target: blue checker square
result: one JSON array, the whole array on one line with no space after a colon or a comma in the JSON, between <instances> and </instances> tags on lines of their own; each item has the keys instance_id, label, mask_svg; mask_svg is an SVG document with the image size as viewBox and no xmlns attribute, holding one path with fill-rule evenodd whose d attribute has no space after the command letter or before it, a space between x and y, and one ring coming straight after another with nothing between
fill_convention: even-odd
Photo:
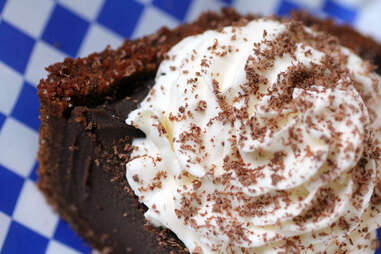
<instances>
[{"instance_id":1,"label":"blue checker square","mask_svg":"<svg viewBox=\"0 0 381 254\"><path fill-rule=\"evenodd\" d=\"M234 0L219 0L222 2L228 5L229 5L233 4Z\"/></svg>"},{"instance_id":2,"label":"blue checker square","mask_svg":"<svg viewBox=\"0 0 381 254\"><path fill-rule=\"evenodd\" d=\"M0 60L16 70L21 73L24 73L33 48L36 40L25 34L13 26L9 24L2 19L0 22Z\"/></svg>"},{"instance_id":3,"label":"blue checker square","mask_svg":"<svg viewBox=\"0 0 381 254\"><path fill-rule=\"evenodd\" d=\"M6 2L6 0L0 0L0 14L1 14Z\"/></svg>"},{"instance_id":4,"label":"blue checker square","mask_svg":"<svg viewBox=\"0 0 381 254\"><path fill-rule=\"evenodd\" d=\"M71 247L81 252L82 253L91 253L91 248L84 243L79 237L70 227L67 223L62 220L60 220L58 224L54 235L54 239Z\"/></svg>"},{"instance_id":5,"label":"blue checker square","mask_svg":"<svg viewBox=\"0 0 381 254\"><path fill-rule=\"evenodd\" d=\"M180 0L182 1L174 0L154 0L152 4L159 8L181 21L184 20L186 14L189 7L191 3L191 0Z\"/></svg>"},{"instance_id":6,"label":"blue checker square","mask_svg":"<svg viewBox=\"0 0 381 254\"><path fill-rule=\"evenodd\" d=\"M300 6L297 4L290 1L284 0L282 0L280 4L277 11L277 14L281 16L288 15L291 11L295 10L300 9Z\"/></svg>"},{"instance_id":7,"label":"blue checker square","mask_svg":"<svg viewBox=\"0 0 381 254\"><path fill-rule=\"evenodd\" d=\"M1 130L1 129L5 121L6 117L7 116L3 115L0 111L0 132Z\"/></svg>"},{"instance_id":8,"label":"blue checker square","mask_svg":"<svg viewBox=\"0 0 381 254\"><path fill-rule=\"evenodd\" d=\"M112 30L124 37L131 37L131 36L142 13L145 5L133 0L113 0L111 1L105 1L105 2L97 19L97 21Z\"/></svg>"},{"instance_id":9,"label":"blue checker square","mask_svg":"<svg viewBox=\"0 0 381 254\"><path fill-rule=\"evenodd\" d=\"M39 100L37 94L37 89L28 82L24 82L23 86L16 104L12 112L12 117L13 117L32 128L38 131L40 125L39 114Z\"/></svg>"},{"instance_id":10,"label":"blue checker square","mask_svg":"<svg viewBox=\"0 0 381 254\"><path fill-rule=\"evenodd\" d=\"M45 253L48 243L48 239L39 234L20 224L14 221L13 220L10 227L1 252L1 254L36 254Z\"/></svg>"},{"instance_id":11,"label":"blue checker square","mask_svg":"<svg viewBox=\"0 0 381 254\"><path fill-rule=\"evenodd\" d=\"M5 213L11 216L12 215L19 196L21 190L24 182L24 179L16 174L0 165L0 210Z\"/></svg>"},{"instance_id":12,"label":"blue checker square","mask_svg":"<svg viewBox=\"0 0 381 254\"><path fill-rule=\"evenodd\" d=\"M43 33L42 38L44 41L57 48L61 50L65 53L71 56L76 56L82 42L87 32L89 26L89 22L58 4L57 4L53 12Z\"/></svg>"},{"instance_id":13,"label":"blue checker square","mask_svg":"<svg viewBox=\"0 0 381 254\"><path fill-rule=\"evenodd\" d=\"M29 176L30 179L35 182L38 180L38 173L37 175L38 167L38 162L36 162Z\"/></svg>"},{"instance_id":14,"label":"blue checker square","mask_svg":"<svg viewBox=\"0 0 381 254\"><path fill-rule=\"evenodd\" d=\"M336 16L334 17L346 23L353 23L356 17L357 11L353 8L348 7L350 6L344 6L343 4L339 4L332 0L327 0L324 5L323 7L323 11L327 13L329 15Z\"/></svg>"}]
</instances>

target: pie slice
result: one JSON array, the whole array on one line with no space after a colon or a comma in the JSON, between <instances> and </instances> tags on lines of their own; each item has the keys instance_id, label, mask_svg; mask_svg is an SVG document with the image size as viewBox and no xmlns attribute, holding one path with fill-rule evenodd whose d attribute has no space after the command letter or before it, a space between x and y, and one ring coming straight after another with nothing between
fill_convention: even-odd
<instances>
[{"instance_id":1,"label":"pie slice","mask_svg":"<svg viewBox=\"0 0 381 254\"><path fill-rule=\"evenodd\" d=\"M134 138L144 136L143 132L125 124L125 120L130 112L136 108L146 95L153 84L157 68L171 47L185 37L232 24L243 18L251 20L257 17L253 15L242 16L232 9L224 9L219 13L205 12L195 22L180 26L172 30L164 28L150 36L135 40L126 40L122 46L115 50L108 48L101 52L92 54L88 57L75 59L67 58L63 62L52 65L47 68L49 76L41 81L38 87L38 93L41 103L41 119L39 161L39 187L50 203L81 237L90 243L92 247L106 253L139 253L143 254L188 253L183 244L168 230L153 227L148 225L143 215L146 208L137 199L127 183L125 166L131 152L131 143ZM377 71L381 74L381 45L370 38L364 36L347 26L340 26L329 20L320 20L302 12L295 12L293 18L302 22L307 26L315 26L338 37L342 45L350 48L363 58L372 62L378 67Z\"/></svg>"}]
</instances>

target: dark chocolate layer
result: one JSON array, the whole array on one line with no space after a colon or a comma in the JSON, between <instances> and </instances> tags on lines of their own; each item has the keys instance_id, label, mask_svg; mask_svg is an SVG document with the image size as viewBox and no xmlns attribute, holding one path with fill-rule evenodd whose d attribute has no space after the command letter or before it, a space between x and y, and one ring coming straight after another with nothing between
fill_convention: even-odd
<instances>
[{"instance_id":1,"label":"dark chocolate layer","mask_svg":"<svg viewBox=\"0 0 381 254\"><path fill-rule=\"evenodd\" d=\"M50 179L56 187L54 193L50 193L52 199L56 200L61 211L81 235L94 243L96 248L114 253L167 253L171 250L181 251L182 247L176 244L161 247L157 232L144 229L146 222L143 215L145 209L135 198L125 179L125 164L128 159L131 147L129 145L134 138L145 136L142 132L123 123L127 116L146 95L152 80L148 76L146 80L132 81L137 88L131 91L131 96L113 103L109 103L93 108L81 106L74 109L68 119L52 118L48 120L49 132L52 137L46 139L52 152L49 157L50 161L58 164L58 169L50 172Z\"/></svg>"}]
</instances>

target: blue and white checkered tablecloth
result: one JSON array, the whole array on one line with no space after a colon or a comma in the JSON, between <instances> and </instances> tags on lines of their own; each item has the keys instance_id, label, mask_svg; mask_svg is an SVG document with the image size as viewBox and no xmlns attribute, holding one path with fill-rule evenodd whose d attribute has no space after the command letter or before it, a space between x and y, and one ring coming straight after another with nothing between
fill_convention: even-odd
<instances>
[{"instance_id":1,"label":"blue and white checkered tablecloth","mask_svg":"<svg viewBox=\"0 0 381 254\"><path fill-rule=\"evenodd\" d=\"M91 249L52 211L35 185L37 168L36 155L38 148L39 104L36 92L36 87L40 79L46 75L44 67L68 57L85 56L92 52L102 50L108 43L114 48L121 44L124 37L133 38L152 33L163 25L170 27L195 19L204 10L215 10L230 4L243 13L249 12L267 14L277 13L283 15L296 8L304 8L315 14L333 16L340 22L346 22L381 41L381 0L162 0L0 0L0 254L61 254L90 253Z\"/></svg>"}]
</instances>

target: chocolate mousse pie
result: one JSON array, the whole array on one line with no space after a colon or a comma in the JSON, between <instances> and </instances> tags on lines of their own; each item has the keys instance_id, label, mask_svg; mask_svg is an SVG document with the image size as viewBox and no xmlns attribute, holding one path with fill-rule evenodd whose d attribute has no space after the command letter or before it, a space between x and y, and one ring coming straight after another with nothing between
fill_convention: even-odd
<instances>
[{"instance_id":1,"label":"chocolate mousse pie","mask_svg":"<svg viewBox=\"0 0 381 254\"><path fill-rule=\"evenodd\" d=\"M251 253L374 253L378 245L376 229L381 226L381 166L380 162L381 140L381 45L346 26L340 26L329 20L320 20L302 12L295 13L289 18L243 16L230 9L224 9L219 13L206 13L194 22L171 30L163 28L153 35L132 41L128 40L117 50L108 48L85 58L69 59L48 67L49 76L41 81L38 88L41 110L39 187L61 216L94 248L104 253L200 253Z\"/></svg>"}]
</instances>

